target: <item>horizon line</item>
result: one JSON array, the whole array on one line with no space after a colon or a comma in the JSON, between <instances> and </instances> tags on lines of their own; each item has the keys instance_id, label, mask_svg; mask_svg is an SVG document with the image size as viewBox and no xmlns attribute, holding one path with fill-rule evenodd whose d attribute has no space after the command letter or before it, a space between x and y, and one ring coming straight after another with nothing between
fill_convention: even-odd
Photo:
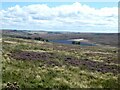
<instances>
[{"instance_id":1,"label":"horizon line","mask_svg":"<svg viewBox=\"0 0 120 90\"><path fill-rule=\"evenodd\" d=\"M63 31L57 30L59 31L49 30L44 30L40 29L42 30L38 30L26 29L1 29L0 27L0 30L10 30L23 31L32 31L36 32L40 31L47 32L69 32L73 33L71 32L78 33L120 33L119 31L117 32L88 32L76 31Z\"/></svg>"}]
</instances>

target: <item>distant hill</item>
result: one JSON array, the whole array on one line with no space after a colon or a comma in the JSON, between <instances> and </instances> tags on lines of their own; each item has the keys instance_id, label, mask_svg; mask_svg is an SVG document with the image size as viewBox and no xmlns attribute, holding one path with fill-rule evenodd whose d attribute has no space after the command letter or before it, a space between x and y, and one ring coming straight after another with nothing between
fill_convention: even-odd
<instances>
[{"instance_id":1,"label":"distant hill","mask_svg":"<svg viewBox=\"0 0 120 90\"><path fill-rule=\"evenodd\" d=\"M116 33L81 33L77 32L79 33L73 32L57 32L47 31L49 32L45 31L36 31L32 30L34 31L30 30L32 31L28 30L3 30L2 33L3 36L13 36L11 37L18 36L33 37L39 37L50 40L55 40L59 39L57 40L70 39L82 39L80 38L86 39L90 41L94 42L98 44L107 45L114 46L118 46L118 34Z\"/></svg>"}]
</instances>

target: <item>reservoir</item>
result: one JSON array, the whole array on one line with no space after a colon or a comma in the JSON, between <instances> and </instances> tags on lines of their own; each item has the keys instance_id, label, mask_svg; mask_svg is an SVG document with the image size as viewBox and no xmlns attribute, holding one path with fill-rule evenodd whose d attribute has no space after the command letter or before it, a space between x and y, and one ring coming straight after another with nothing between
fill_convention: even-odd
<instances>
[{"instance_id":1,"label":"reservoir","mask_svg":"<svg viewBox=\"0 0 120 90\"><path fill-rule=\"evenodd\" d=\"M50 40L50 42L58 43L65 44L72 44L73 46L72 41L73 40ZM96 44L87 42L81 41L80 42L80 46L98 46Z\"/></svg>"}]
</instances>

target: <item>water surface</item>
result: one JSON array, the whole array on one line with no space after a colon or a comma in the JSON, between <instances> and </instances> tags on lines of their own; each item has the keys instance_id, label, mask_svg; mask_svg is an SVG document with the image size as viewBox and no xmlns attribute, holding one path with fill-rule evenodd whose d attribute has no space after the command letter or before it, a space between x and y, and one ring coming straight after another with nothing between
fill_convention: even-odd
<instances>
[{"instance_id":1,"label":"water surface","mask_svg":"<svg viewBox=\"0 0 120 90\"><path fill-rule=\"evenodd\" d=\"M50 42L58 43L65 44L72 44L73 45L71 40L50 40ZM92 43L86 42L84 42L80 41L80 46L95 46L97 45Z\"/></svg>"}]
</instances>

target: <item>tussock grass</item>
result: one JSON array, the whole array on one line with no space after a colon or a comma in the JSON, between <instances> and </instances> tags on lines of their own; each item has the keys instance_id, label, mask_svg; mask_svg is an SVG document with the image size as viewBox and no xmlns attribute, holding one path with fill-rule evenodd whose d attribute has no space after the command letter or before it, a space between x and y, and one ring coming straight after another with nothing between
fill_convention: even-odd
<instances>
[{"instance_id":1,"label":"tussock grass","mask_svg":"<svg viewBox=\"0 0 120 90\"><path fill-rule=\"evenodd\" d=\"M104 73L97 71L91 71L85 67L83 66L75 66L71 64L66 64L64 60L66 56L69 59L73 59L77 58L78 60L85 59L91 60L93 59L97 60L94 62L98 62L101 60L106 64L105 59L108 59L111 54L112 54L112 58L109 59L112 61L113 61L117 53L112 52L112 50L118 50L113 48L108 49L104 49L99 47L95 47L91 49L90 47L84 47L78 48L78 46L74 46L56 45L54 48L51 43L47 43L43 44L36 41L38 43L30 43L26 41L22 42L18 39L16 39L16 42L20 42L20 43L15 44L13 43L9 43L3 42L3 49L2 72L2 79L3 79L2 83L3 88L5 86L7 82L17 82L20 86L22 88L116 88L120 85L118 81L119 73L117 74L115 74L111 72ZM54 57L48 58L48 61L57 62L61 65L54 65L50 63L50 65L46 65L49 63L39 60L22 60L16 59L9 56L13 53L11 52L24 52L22 51L27 51L32 52L30 51L42 53L49 52L47 53L52 52ZM110 53L110 55L108 53L107 55L105 54L94 53L94 55L90 54L84 54L85 51L100 52L98 51L106 53L104 52ZM11 41L14 39L8 38L6 39ZM63 51L62 47L66 49ZM115 63L113 62L112 62L113 64ZM107 58L103 58L104 57L105 57Z\"/></svg>"}]
</instances>

